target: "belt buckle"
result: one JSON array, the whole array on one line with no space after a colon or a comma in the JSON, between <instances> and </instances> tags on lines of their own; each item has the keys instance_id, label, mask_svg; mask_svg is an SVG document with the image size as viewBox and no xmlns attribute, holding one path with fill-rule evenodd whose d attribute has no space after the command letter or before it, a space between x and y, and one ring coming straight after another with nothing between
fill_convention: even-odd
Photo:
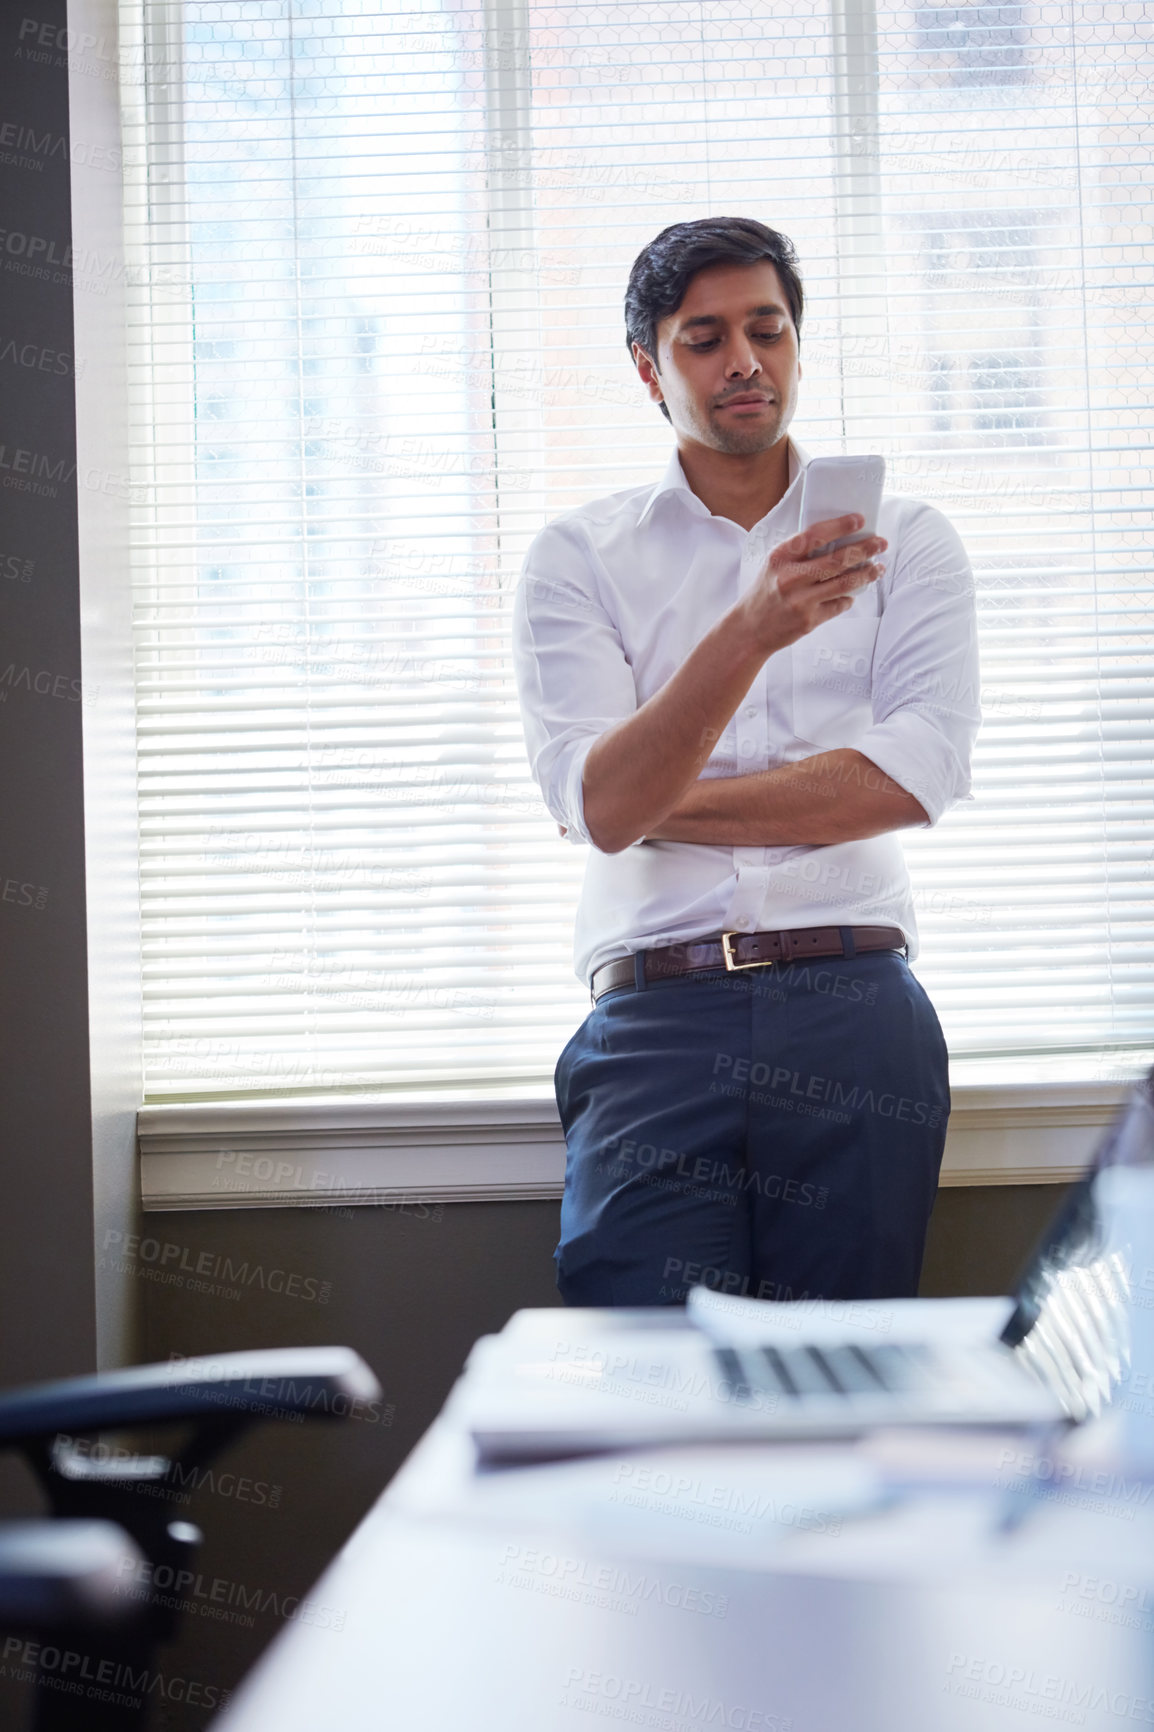
<instances>
[{"instance_id":1,"label":"belt buckle","mask_svg":"<svg viewBox=\"0 0 1154 1732\"><path fill-rule=\"evenodd\" d=\"M755 960L748 963L741 963L735 959L732 947L734 941L744 935L734 931L722 932L721 941L725 967L728 972L735 972L773 965L773 959L761 960Z\"/></svg>"}]
</instances>

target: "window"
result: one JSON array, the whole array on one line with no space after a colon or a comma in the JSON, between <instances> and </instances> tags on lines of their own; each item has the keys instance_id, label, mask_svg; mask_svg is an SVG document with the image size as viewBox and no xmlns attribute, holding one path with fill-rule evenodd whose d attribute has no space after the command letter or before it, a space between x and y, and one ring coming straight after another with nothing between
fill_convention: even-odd
<instances>
[{"instance_id":1,"label":"window","mask_svg":"<svg viewBox=\"0 0 1154 1732\"><path fill-rule=\"evenodd\" d=\"M967 4L922 6L917 9L917 38L920 63L935 81L945 80L956 88L974 87L987 89L1023 83L1028 75L1026 51L1029 38L1024 15L1025 8L1017 2L988 4L971 2Z\"/></svg>"},{"instance_id":2,"label":"window","mask_svg":"<svg viewBox=\"0 0 1154 1732\"><path fill-rule=\"evenodd\" d=\"M1063 6L1060 20L1017 5L930 7L625 0L601 7L402 0L387 10L333 0L322 14L298 0L123 0L128 235L134 271L130 340L140 506L134 527L149 1100L197 1100L441 1088L514 1090L543 1080L588 1002L570 970L570 934L582 852L560 843L527 776L508 662L508 608L524 551L539 524L575 503L659 474L669 435L630 372L619 309L629 263L666 222L713 213L751 213L791 234L802 256L808 296L799 438L814 451L882 450L896 488L941 505L965 537L977 574L986 655L976 800L907 842L924 941L920 965L959 1061L1061 1067L1137 1060L1151 1044L1152 770L1148 323L1141 89L1150 49L1128 26Z\"/></svg>"},{"instance_id":3,"label":"window","mask_svg":"<svg viewBox=\"0 0 1154 1732\"><path fill-rule=\"evenodd\" d=\"M934 432L956 434L953 445L967 445L974 434L1014 433L1016 444L1040 442L1046 403L1043 264L1046 241L1044 213L1027 210L988 210L909 215L902 226L922 238L923 317L929 345L939 351L931 356L931 392L935 400ZM985 447L992 450L998 442L987 438ZM991 338L1002 352L990 353Z\"/></svg>"},{"instance_id":4,"label":"window","mask_svg":"<svg viewBox=\"0 0 1154 1732\"><path fill-rule=\"evenodd\" d=\"M974 427L977 432L1019 432L1031 430L1036 424L1035 409L1037 395L1032 382L1033 376L1030 364L1018 354L976 355L970 359L970 380L975 406Z\"/></svg>"}]
</instances>

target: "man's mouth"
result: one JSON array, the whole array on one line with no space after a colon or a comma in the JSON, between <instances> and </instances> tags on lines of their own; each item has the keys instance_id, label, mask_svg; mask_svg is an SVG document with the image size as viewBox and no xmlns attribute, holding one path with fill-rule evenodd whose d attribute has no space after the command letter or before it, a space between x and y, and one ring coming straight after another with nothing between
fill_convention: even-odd
<instances>
[{"instance_id":1,"label":"man's mouth","mask_svg":"<svg viewBox=\"0 0 1154 1732\"><path fill-rule=\"evenodd\" d=\"M741 407L755 407L768 406L772 399L760 394L745 394L725 400L719 406L720 408Z\"/></svg>"}]
</instances>

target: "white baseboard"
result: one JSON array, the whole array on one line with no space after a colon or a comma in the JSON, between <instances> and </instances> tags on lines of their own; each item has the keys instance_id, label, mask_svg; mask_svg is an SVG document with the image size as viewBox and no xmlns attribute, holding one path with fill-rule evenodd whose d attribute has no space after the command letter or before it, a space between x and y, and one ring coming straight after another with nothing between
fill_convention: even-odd
<instances>
[{"instance_id":1,"label":"white baseboard","mask_svg":"<svg viewBox=\"0 0 1154 1732\"><path fill-rule=\"evenodd\" d=\"M433 1100L158 1106L143 1109L138 1117L143 1203L146 1210L393 1204L412 1202L559 1198L563 1187L565 1150L554 1100L541 1096L460 1101ZM1076 1178L1127 1090L1121 1081L956 1086L941 1181L944 1186L1057 1183Z\"/></svg>"}]
</instances>

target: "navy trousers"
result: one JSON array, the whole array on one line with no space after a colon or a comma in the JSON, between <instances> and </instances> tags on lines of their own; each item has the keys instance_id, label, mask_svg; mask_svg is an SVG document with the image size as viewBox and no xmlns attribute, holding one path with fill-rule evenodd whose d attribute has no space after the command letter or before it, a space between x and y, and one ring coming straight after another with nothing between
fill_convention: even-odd
<instances>
[{"instance_id":1,"label":"navy trousers","mask_svg":"<svg viewBox=\"0 0 1154 1732\"><path fill-rule=\"evenodd\" d=\"M900 953L887 952L823 962L781 964L744 973L710 971L604 994L562 1053L554 1080L568 1154L557 1262L559 1290L568 1304L602 1306L680 1304L693 1284L768 1299L893 1297L916 1294L949 1113L947 1056L938 1018Z\"/></svg>"}]
</instances>

